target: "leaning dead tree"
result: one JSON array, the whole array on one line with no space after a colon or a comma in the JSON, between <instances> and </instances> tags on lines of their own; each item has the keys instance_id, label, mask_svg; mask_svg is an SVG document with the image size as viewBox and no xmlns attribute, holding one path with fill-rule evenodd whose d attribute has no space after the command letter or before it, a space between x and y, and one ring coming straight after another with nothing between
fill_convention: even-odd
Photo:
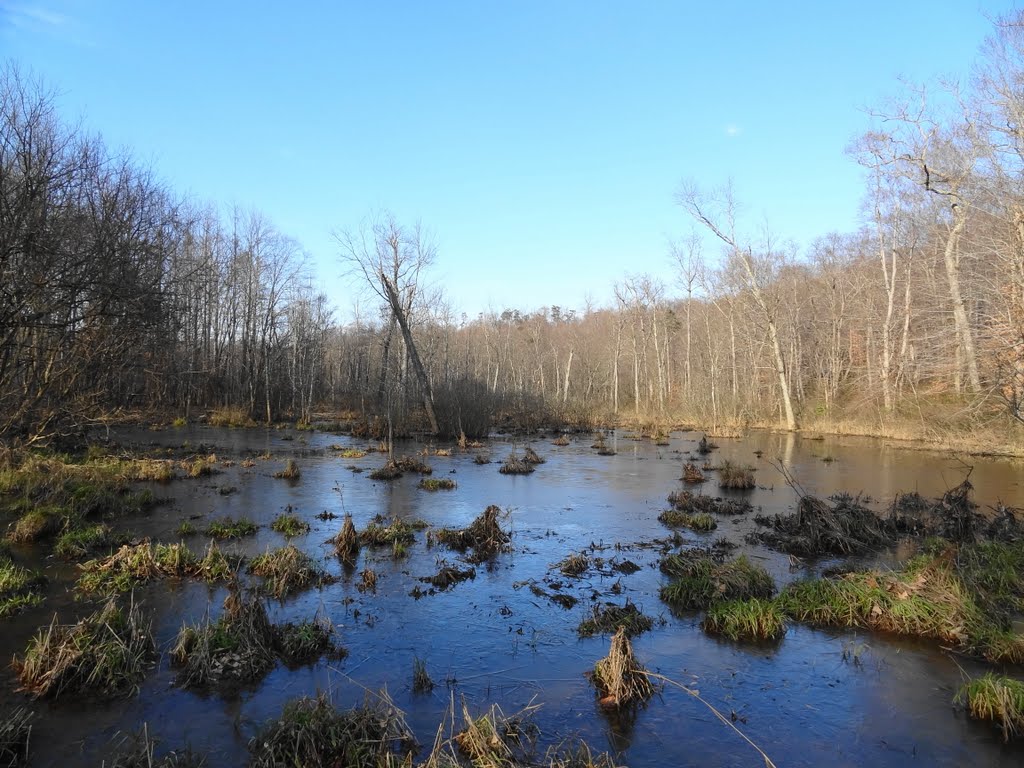
<instances>
[{"instance_id":1,"label":"leaning dead tree","mask_svg":"<svg viewBox=\"0 0 1024 768\"><path fill-rule=\"evenodd\" d=\"M342 261L365 279L366 283L387 305L392 322L397 324L402 334L409 359L418 382L425 412L433 435L439 432L429 377L418 353L413 337L409 319L418 293L420 272L434 261L437 249L424 235L418 223L410 228L399 224L391 213L385 212L369 223L365 223L354 231L342 231L335 236L340 248Z\"/></svg>"}]
</instances>

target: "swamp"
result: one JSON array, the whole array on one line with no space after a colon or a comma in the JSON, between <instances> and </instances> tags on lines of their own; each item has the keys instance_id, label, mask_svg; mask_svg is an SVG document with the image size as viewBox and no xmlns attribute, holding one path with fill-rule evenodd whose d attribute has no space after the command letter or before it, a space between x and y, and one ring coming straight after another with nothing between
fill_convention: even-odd
<instances>
[{"instance_id":1,"label":"swamp","mask_svg":"<svg viewBox=\"0 0 1024 768\"><path fill-rule=\"evenodd\" d=\"M808 439L795 434L756 431L717 442L703 463L701 432L675 431L655 439L614 431L600 436L602 456L591 433L494 436L480 447L430 446L433 477L453 480L449 493L432 493L410 460L401 476L374 480L374 470L397 464L366 441L328 431L192 426L151 431L126 427L101 434L86 456L65 460L69 477L119 477L102 503L59 511L55 495L46 526L26 537L26 501L44 493L12 469L5 478L7 515L0 652L14 662L3 677L5 760L36 766L110 765L127 743L154 764L273 765L290 747L316 755L312 732L334 739L331 755L362 765L657 765L962 765L1020 765L1024 649L1024 529L1016 523L1024 498L1020 459L954 456L862 438ZM718 478L722 466L750 469L755 487L731 487ZM526 475L502 473L503 461L543 452ZM202 473L154 471L154 461L189 467L192 456L206 457ZM426 452L412 440L395 444L395 455ZM676 515L704 515L716 524L696 526ZM685 483L700 462L708 484ZM360 751L358 740L376 732L376 748ZM20 738L28 729L28 763Z\"/></svg>"}]
</instances>

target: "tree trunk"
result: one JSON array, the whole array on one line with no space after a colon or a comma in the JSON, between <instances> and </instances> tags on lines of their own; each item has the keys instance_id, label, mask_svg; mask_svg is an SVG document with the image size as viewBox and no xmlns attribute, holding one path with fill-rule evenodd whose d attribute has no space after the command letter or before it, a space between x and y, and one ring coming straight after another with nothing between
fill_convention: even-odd
<instances>
[{"instance_id":1,"label":"tree trunk","mask_svg":"<svg viewBox=\"0 0 1024 768\"><path fill-rule=\"evenodd\" d=\"M380 276L383 285L394 317L397 321L403 336L409 357L411 361L421 389L423 398L423 404L426 411L432 434L436 435L440 432L434 409L432 392L429 380L414 343L405 312L395 286L387 276L382 272Z\"/></svg>"}]
</instances>

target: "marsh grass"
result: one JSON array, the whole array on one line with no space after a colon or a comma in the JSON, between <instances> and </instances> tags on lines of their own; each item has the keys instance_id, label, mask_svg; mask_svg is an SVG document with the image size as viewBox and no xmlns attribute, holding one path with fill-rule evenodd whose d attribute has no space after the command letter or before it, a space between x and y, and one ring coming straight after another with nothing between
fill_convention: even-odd
<instances>
[{"instance_id":1,"label":"marsh grass","mask_svg":"<svg viewBox=\"0 0 1024 768\"><path fill-rule=\"evenodd\" d=\"M54 546L54 554L62 558L70 560L103 553L109 554L113 549L126 543L131 537L126 533L115 533L111 527L105 524L98 524L90 526L74 528L64 531L58 538Z\"/></svg>"},{"instance_id":2,"label":"marsh grass","mask_svg":"<svg viewBox=\"0 0 1024 768\"><path fill-rule=\"evenodd\" d=\"M502 519L508 517L509 513L503 513L497 505L489 505L481 514L476 517L468 527L460 529L442 528L433 535L437 541L444 545L461 552L472 550L472 555L466 559L473 563L481 563L511 549L511 534L500 526Z\"/></svg>"},{"instance_id":3,"label":"marsh grass","mask_svg":"<svg viewBox=\"0 0 1024 768\"><path fill-rule=\"evenodd\" d=\"M188 477L194 479L211 476L220 472L216 465L218 460L214 453L204 457L203 456L181 461L180 466Z\"/></svg>"},{"instance_id":4,"label":"marsh grass","mask_svg":"<svg viewBox=\"0 0 1024 768\"><path fill-rule=\"evenodd\" d=\"M385 481L390 481L400 478L403 474L394 461L389 459L383 466L370 472L369 477L374 480Z\"/></svg>"},{"instance_id":5,"label":"marsh grass","mask_svg":"<svg viewBox=\"0 0 1024 768\"><path fill-rule=\"evenodd\" d=\"M107 557L88 561L79 566L82 573L76 584L76 590L81 594L87 595L100 594L107 595L128 591L140 584L162 578L194 578L212 582L227 579L238 565L231 563L221 550L212 541L201 559L186 546L180 543L171 545L153 544L147 539L136 545L124 545L116 552Z\"/></svg>"},{"instance_id":6,"label":"marsh grass","mask_svg":"<svg viewBox=\"0 0 1024 768\"><path fill-rule=\"evenodd\" d=\"M320 586L333 582L334 578L317 566L311 558L292 544L273 550L269 550L251 560L248 569L250 573L263 578L262 589L268 594L278 599L282 599L292 593L312 586Z\"/></svg>"},{"instance_id":7,"label":"marsh grass","mask_svg":"<svg viewBox=\"0 0 1024 768\"><path fill-rule=\"evenodd\" d=\"M310 530L310 525L299 517L293 514L281 513L271 524L272 530L282 534L288 538L290 538L308 533Z\"/></svg>"},{"instance_id":8,"label":"marsh grass","mask_svg":"<svg viewBox=\"0 0 1024 768\"><path fill-rule=\"evenodd\" d=\"M489 453L476 453L473 458L474 464L479 465L485 465L491 463L491 458Z\"/></svg>"},{"instance_id":9,"label":"marsh grass","mask_svg":"<svg viewBox=\"0 0 1024 768\"><path fill-rule=\"evenodd\" d=\"M708 609L701 626L707 633L723 635L734 641L764 641L780 639L785 633L785 616L776 601L757 598L746 600L735 600L713 603Z\"/></svg>"},{"instance_id":10,"label":"marsh grass","mask_svg":"<svg viewBox=\"0 0 1024 768\"><path fill-rule=\"evenodd\" d=\"M370 568L365 568L360 574L360 583L357 588L362 592L368 591L375 592L377 585L378 577L375 571Z\"/></svg>"},{"instance_id":11,"label":"marsh grass","mask_svg":"<svg viewBox=\"0 0 1024 768\"><path fill-rule=\"evenodd\" d=\"M170 654L172 662L180 668L179 679L185 687L205 687L227 681L246 682L262 678L273 666L276 660L277 637L262 601L255 594L243 595L237 583L233 583L225 600L223 614L214 622L209 615L199 625L183 625Z\"/></svg>"},{"instance_id":12,"label":"marsh grass","mask_svg":"<svg viewBox=\"0 0 1024 768\"><path fill-rule=\"evenodd\" d=\"M389 546L394 547L396 543L404 546L411 544L415 541L415 527L410 523L400 518L393 518L389 521L381 515L376 515L359 535L360 543L366 546Z\"/></svg>"},{"instance_id":13,"label":"marsh grass","mask_svg":"<svg viewBox=\"0 0 1024 768\"><path fill-rule=\"evenodd\" d=\"M327 541L333 546L336 556L349 565L354 564L360 548L360 537L356 530L351 514L345 513L343 525L337 534Z\"/></svg>"},{"instance_id":14,"label":"marsh grass","mask_svg":"<svg viewBox=\"0 0 1024 768\"><path fill-rule=\"evenodd\" d=\"M531 474L535 469L534 464L521 457L513 450L505 460L499 469L500 474L519 475Z\"/></svg>"},{"instance_id":15,"label":"marsh grass","mask_svg":"<svg viewBox=\"0 0 1024 768\"><path fill-rule=\"evenodd\" d=\"M600 705L611 708L619 708L644 703L655 693L655 688L648 676L647 670L637 661L625 627L620 627L612 637L608 656L596 662L591 678L600 696Z\"/></svg>"},{"instance_id":16,"label":"marsh grass","mask_svg":"<svg viewBox=\"0 0 1024 768\"><path fill-rule=\"evenodd\" d=\"M286 623L275 627L277 653L288 667L296 667L313 663L320 658L342 659L347 655L347 651L334 643L335 628L325 615L320 614L312 620L299 623Z\"/></svg>"},{"instance_id":17,"label":"marsh grass","mask_svg":"<svg viewBox=\"0 0 1024 768\"><path fill-rule=\"evenodd\" d=\"M697 484L704 483L707 479L701 469L691 462L686 462L684 465L683 477L682 478L685 483L692 484Z\"/></svg>"},{"instance_id":18,"label":"marsh grass","mask_svg":"<svg viewBox=\"0 0 1024 768\"><path fill-rule=\"evenodd\" d=\"M754 468L748 466L740 465L729 460L724 460L719 469L719 486L724 489L745 490L753 489L755 486L754 475L753 476Z\"/></svg>"},{"instance_id":19,"label":"marsh grass","mask_svg":"<svg viewBox=\"0 0 1024 768\"><path fill-rule=\"evenodd\" d=\"M411 456L402 456L393 460L396 467L402 472L409 472L424 475L428 475L432 474L433 470L430 466L416 458Z\"/></svg>"},{"instance_id":20,"label":"marsh grass","mask_svg":"<svg viewBox=\"0 0 1024 768\"><path fill-rule=\"evenodd\" d=\"M669 510L659 514L658 521L669 527L683 527L700 532L708 532L717 529L717 522L713 516L705 512L689 513L676 510Z\"/></svg>"},{"instance_id":21,"label":"marsh grass","mask_svg":"<svg viewBox=\"0 0 1024 768\"><path fill-rule=\"evenodd\" d=\"M102 761L103 768L203 768L207 765L206 758L187 748L181 751L171 750L158 759L156 755L157 741L149 735L148 725L144 724L142 728L137 732L120 736L112 749L112 753Z\"/></svg>"},{"instance_id":22,"label":"marsh grass","mask_svg":"<svg viewBox=\"0 0 1024 768\"><path fill-rule=\"evenodd\" d=\"M531 446L525 446L523 460L524 461L529 464L534 465L545 463L546 460L538 454L536 452Z\"/></svg>"},{"instance_id":23,"label":"marsh grass","mask_svg":"<svg viewBox=\"0 0 1024 768\"><path fill-rule=\"evenodd\" d=\"M29 752L32 722L35 716L33 712L23 707L18 707L5 713L0 719L0 765L9 768L26 765L29 760Z\"/></svg>"},{"instance_id":24,"label":"marsh grass","mask_svg":"<svg viewBox=\"0 0 1024 768\"><path fill-rule=\"evenodd\" d=\"M494 705L485 713L475 718L471 716L464 700L462 704L463 728L451 739L459 753L469 760L473 768L514 768L528 763L528 757L533 751L533 743L539 731L530 719L530 715L537 709L537 705L530 705L511 716L506 716L498 706Z\"/></svg>"},{"instance_id":25,"label":"marsh grass","mask_svg":"<svg viewBox=\"0 0 1024 768\"><path fill-rule=\"evenodd\" d=\"M552 442L553 445L561 447L569 446L571 442L569 437L563 434L558 437L554 440Z\"/></svg>"},{"instance_id":26,"label":"marsh grass","mask_svg":"<svg viewBox=\"0 0 1024 768\"><path fill-rule=\"evenodd\" d=\"M476 573L475 569L470 568L466 569L461 569L444 563L436 574L428 577L421 577L419 581L430 584L437 589L441 590L445 590L462 581L470 579L475 579Z\"/></svg>"},{"instance_id":27,"label":"marsh grass","mask_svg":"<svg viewBox=\"0 0 1024 768\"><path fill-rule=\"evenodd\" d=\"M670 584L661 588L660 595L662 600L677 610L705 609L717 602L755 598L767 599L772 597L775 591L774 581L764 568L753 564L744 555L723 564L706 555L691 556L681 554L665 557L661 563L661 570L674 578Z\"/></svg>"},{"instance_id":28,"label":"marsh grass","mask_svg":"<svg viewBox=\"0 0 1024 768\"><path fill-rule=\"evenodd\" d=\"M1004 743L1019 738L1024 732L1024 683L1014 679L989 672L982 677L971 680L961 688L956 697L957 703L964 703L971 718L990 721L1001 729Z\"/></svg>"},{"instance_id":29,"label":"marsh grass","mask_svg":"<svg viewBox=\"0 0 1024 768\"><path fill-rule=\"evenodd\" d=\"M571 554L554 565L564 575L574 578L578 578L588 570L591 566L591 559L583 552Z\"/></svg>"},{"instance_id":30,"label":"marsh grass","mask_svg":"<svg viewBox=\"0 0 1024 768\"><path fill-rule=\"evenodd\" d=\"M449 478L422 478L418 484L419 488L427 491L450 490L456 488L456 482Z\"/></svg>"},{"instance_id":31,"label":"marsh grass","mask_svg":"<svg viewBox=\"0 0 1024 768\"><path fill-rule=\"evenodd\" d=\"M425 661L417 656L413 660L412 689L413 693L430 693L436 685L427 671Z\"/></svg>"},{"instance_id":32,"label":"marsh grass","mask_svg":"<svg viewBox=\"0 0 1024 768\"><path fill-rule=\"evenodd\" d=\"M120 608L113 599L74 625L59 625L56 614L49 626L40 630L30 641L23 657L15 658L13 664L21 689L36 697L56 698L64 694L87 693L101 698L133 694L156 656L156 647L150 623L143 618L140 606L133 602L125 609Z\"/></svg>"},{"instance_id":33,"label":"marsh grass","mask_svg":"<svg viewBox=\"0 0 1024 768\"><path fill-rule=\"evenodd\" d=\"M600 634L612 633L623 630L627 636L634 637L653 629L653 620L641 612L639 608L627 599L626 603L622 606L607 603L603 606L593 606L591 616L581 622L578 628L578 636L585 638Z\"/></svg>"},{"instance_id":34,"label":"marsh grass","mask_svg":"<svg viewBox=\"0 0 1024 768\"><path fill-rule=\"evenodd\" d=\"M301 472L298 465L294 459L289 458L286 461L285 467L272 475L276 478L291 480L298 480L301 476Z\"/></svg>"},{"instance_id":35,"label":"marsh grass","mask_svg":"<svg viewBox=\"0 0 1024 768\"><path fill-rule=\"evenodd\" d=\"M37 571L31 570L15 563L7 552L0 550L0 618L11 616L29 607L33 607L41 603L43 599L42 591L47 581L44 575Z\"/></svg>"},{"instance_id":36,"label":"marsh grass","mask_svg":"<svg viewBox=\"0 0 1024 768\"><path fill-rule=\"evenodd\" d=\"M363 458L367 455L367 451L357 448L350 447L346 448L339 446L332 446L332 450L338 451L339 458L346 459L358 459Z\"/></svg>"},{"instance_id":37,"label":"marsh grass","mask_svg":"<svg viewBox=\"0 0 1024 768\"><path fill-rule=\"evenodd\" d=\"M769 529L753 534L754 539L785 552L802 557L830 554L842 555L859 554L890 544L898 533L898 529L892 518L884 519L871 510L863 506L856 497L840 496L832 503L804 494L799 500L794 515L757 516L754 522Z\"/></svg>"},{"instance_id":38,"label":"marsh grass","mask_svg":"<svg viewBox=\"0 0 1024 768\"><path fill-rule=\"evenodd\" d=\"M286 703L281 714L269 721L249 743L251 768L278 768L282 766L302 766L306 768L386 768L392 766L411 765L411 756L417 744L401 712L383 691L379 694L367 694L362 706L339 712L324 693L312 698L303 698Z\"/></svg>"},{"instance_id":39,"label":"marsh grass","mask_svg":"<svg viewBox=\"0 0 1024 768\"><path fill-rule=\"evenodd\" d=\"M255 427L256 423L245 409L238 407L222 407L211 412L207 420L210 426L239 428L248 427Z\"/></svg>"},{"instance_id":40,"label":"marsh grass","mask_svg":"<svg viewBox=\"0 0 1024 768\"><path fill-rule=\"evenodd\" d=\"M231 539L237 539L252 535L258 532L260 526L249 518L236 518L226 517L211 522L204 531L205 535L218 540Z\"/></svg>"}]
</instances>

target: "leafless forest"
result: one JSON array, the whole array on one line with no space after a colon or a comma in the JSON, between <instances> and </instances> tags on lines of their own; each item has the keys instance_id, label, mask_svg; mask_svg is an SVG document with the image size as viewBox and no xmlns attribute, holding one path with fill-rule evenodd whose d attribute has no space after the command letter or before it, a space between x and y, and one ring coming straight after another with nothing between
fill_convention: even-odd
<instances>
[{"instance_id":1,"label":"leafless forest","mask_svg":"<svg viewBox=\"0 0 1024 768\"><path fill-rule=\"evenodd\" d=\"M315 413L351 411L401 432L421 429L444 435L480 435L504 423L636 421L651 424L692 423L715 429L751 424L940 434L954 429L1014 436L1024 411L1024 14L997 23L973 67L960 81L893 85L894 98L864 115L864 135L852 138L848 153L864 170L862 230L825 234L803 251L756 219L757 200L734 201L728 187L710 190L683 180L677 194L680 236L659 276L626 275L615 285L613 305L574 311L555 306L464 317L432 280L431 264L443 258L417 224L375 213L360 226L336 229L337 269L351 274L352 297L328 297L319 291L301 246L257 211L233 209L185 198L167 187L155 171L106 145L101 137L59 115L50 86L9 64L0 76L0 436L23 444L69 434L112 413L153 413L190 418L223 408L258 422L310 421ZM355 320L340 323L334 302L346 304L357 294L374 297ZM567 286L566 305L578 300Z\"/></svg>"}]
</instances>

